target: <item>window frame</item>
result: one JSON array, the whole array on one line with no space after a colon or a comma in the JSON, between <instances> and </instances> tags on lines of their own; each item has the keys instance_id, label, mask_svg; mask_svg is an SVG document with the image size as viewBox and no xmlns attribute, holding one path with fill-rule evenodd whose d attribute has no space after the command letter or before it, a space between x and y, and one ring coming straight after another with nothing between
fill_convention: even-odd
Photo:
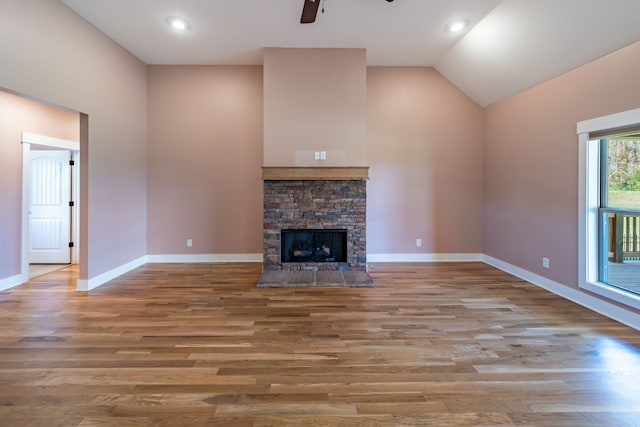
<instances>
[{"instance_id":1,"label":"window frame","mask_svg":"<svg viewBox=\"0 0 640 427\"><path fill-rule=\"evenodd\" d=\"M578 234L579 264L578 287L634 308L640 310L640 295L616 287L600 281L598 276L600 265L599 247L601 229L599 225L600 213L600 195L602 190L600 176L601 167L600 140L618 134L630 132L640 128L640 108L619 113L583 121L577 123L577 131L579 142L579 229Z\"/></svg>"}]
</instances>

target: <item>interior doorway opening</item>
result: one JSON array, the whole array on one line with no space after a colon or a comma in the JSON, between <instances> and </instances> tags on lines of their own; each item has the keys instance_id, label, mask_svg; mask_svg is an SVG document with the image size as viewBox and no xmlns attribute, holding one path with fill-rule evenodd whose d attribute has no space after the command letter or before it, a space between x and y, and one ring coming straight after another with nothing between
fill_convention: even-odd
<instances>
[{"instance_id":1,"label":"interior doorway opening","mask_svg":"<svg viewBox=\"0 0 640 427\"><path fill-rule=\"evenodd\" d=\"M26 280L79 262L79 217L78 210L80 193L79 188L79 162L80 142L72 141L23 132L22 137L23 152L22 225L22 275Z\"/></svg>"},{"instance_id":2,"label":"interior doorway opening","mask_svg":"<svg viewBox=\"0 0 640 427\"><path fill-rule=\"evenodd\" d=\"M87 198L88 162L88 115L84 113L0 86L0 109L3 123L0 129L0 169L1 181L0 201L2 222L0 231L0 292L29 281L29 208L30 166L29 162L31 148L36 147L52 150L65 150L69 153L73 153L75 162L78 167L82 164L82 171L76 170L72 177L75 190L72 233L74 237L67 241L67 250L70 241L74 243L70 262L76 265L67 265L67 269L83 270L83 274L86 275L88 257L86 239L87 234L88 215L86 203ZM62 139L50 138L43 135L52 135Z\"/></svg>"}]
</instances>

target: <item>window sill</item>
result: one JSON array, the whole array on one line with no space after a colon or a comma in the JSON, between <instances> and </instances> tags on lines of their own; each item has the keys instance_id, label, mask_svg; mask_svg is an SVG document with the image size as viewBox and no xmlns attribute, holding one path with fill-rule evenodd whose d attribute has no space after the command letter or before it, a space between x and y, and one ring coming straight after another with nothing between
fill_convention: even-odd
<instances>
[{"instance_id":1,"label":"window sill","mask_svg":"<svg viewBox=\"0 0 640 427\"><path fill-rule=\"evenodd\" d=\"M640 295L630 292L602 282L587 282L580 284L580 288L581 288L596 294L633 308L640 310Z\"/></svg>"}]
</instances>

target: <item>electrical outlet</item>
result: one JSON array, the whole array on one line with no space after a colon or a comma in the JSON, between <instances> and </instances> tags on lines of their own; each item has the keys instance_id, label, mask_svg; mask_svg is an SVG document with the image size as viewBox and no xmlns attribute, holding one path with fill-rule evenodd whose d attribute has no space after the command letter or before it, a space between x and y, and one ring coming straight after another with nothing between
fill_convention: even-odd
<instances>
[{"instance_id":1,"label":"electrical outlet","mask_svg":"<svg viewBox=\"0 0 640 427\"><path fill-rule=\"evenodd\" d=\"M316 160L320 160L320 152L316 151L315 153L314 151L314 159Z\"/></svg>"},{"instance_id":2,"label":"electrical outlet","mask_svg":"<svg viewBox=\"0 0 640 427\"><path fill-rule=\"evenodd\" d=\"M186 243L187 247L192 247L193 244L192 239L187 239Z\"/></svg>"},{"instance_id":3,"label":"electrical outlet","mask_svg":"<svg viewBox=\"0 0 640 427\"><path fill-rule=\"evenodd\" d=\"M326 160L327 156L326 155L326 151L321 151L320 154L320 160Z\"/></svg>"},{"instance_id":4,"label":"electrical outlet","mask_svg":"<svg viewBox=\"0 0 640 427\"><path fill-rule=\"evenodd\" d=\"M418 238L417 240L416 238L416 245L417 247L421 247L422 245L422 240Z\"/></svg>"},{"instance_id":5,"label":"electrical outlet","mask_svg":"<svg viewBox=\"0 0 640 427\"><path fill-rule=\"evenodd\" d=\"M548 269L550 267L549 258L545 257L543 257L542 260L542 267Z\"/></svg>"}]
</instances>

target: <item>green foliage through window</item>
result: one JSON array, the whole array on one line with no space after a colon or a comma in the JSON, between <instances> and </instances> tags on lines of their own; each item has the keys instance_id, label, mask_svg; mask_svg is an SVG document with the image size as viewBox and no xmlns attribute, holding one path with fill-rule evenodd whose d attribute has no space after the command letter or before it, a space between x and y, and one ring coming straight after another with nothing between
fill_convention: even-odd
<instances>
[{"instance_id":1,"label":"green foliage through window","mask_svg":"<svg viewBox=\"0 0 640 427\"><path fill-rule=\"evenodd\" d=\"M609 184L611 190L626 191L624 190L640 191L640 140L609 140Z\"/></svg>"},{"instance_id":2,"label":"green foliage through window","mask_svg":"<svg viewBox=\"0 0 640 427\"><path fill-rule=\"evenodd\" d=\"M640 134L626 137L608 140L608 205L633 209L640 209Z\"/></svg>"}]
</instances>

